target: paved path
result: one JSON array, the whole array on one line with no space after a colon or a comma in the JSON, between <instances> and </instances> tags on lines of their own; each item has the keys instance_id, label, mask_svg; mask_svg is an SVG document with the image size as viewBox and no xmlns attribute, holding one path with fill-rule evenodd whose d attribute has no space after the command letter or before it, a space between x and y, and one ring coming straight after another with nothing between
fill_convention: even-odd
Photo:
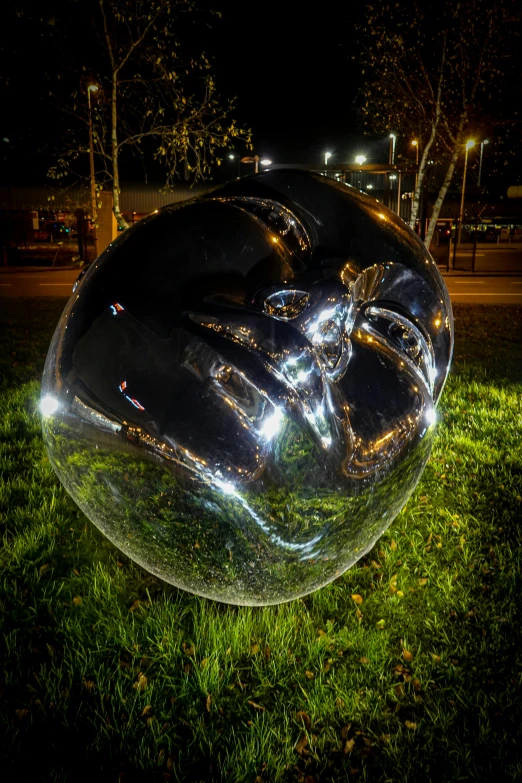
<instances>
[{"instance_id":1,"label":"paved path","mask_svg":"<svg viewBox=\"0 0 522 783\"><path fill-rule=\"evenodd\" d=\"M449 275L443 275L452 300L457 303L522 304L522 275L506 275L502 276L461 274L452 271ZM16 272L0 274L0 297L32 297L45 296L68 298L72 291L72 287L78 275L79 269L60 271Z\"/></svg>"}]
</instances>

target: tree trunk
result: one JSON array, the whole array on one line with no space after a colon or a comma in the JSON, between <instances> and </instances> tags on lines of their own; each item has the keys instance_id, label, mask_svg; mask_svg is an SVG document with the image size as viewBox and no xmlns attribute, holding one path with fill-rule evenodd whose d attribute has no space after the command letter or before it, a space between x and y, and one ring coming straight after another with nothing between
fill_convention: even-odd
<instances>
[{"instance_id":1,"label":"tree trunk","mask_svg":"<svg viewBox=\"0 0 522 783\"><path fill-rule=\"evenodd\" d=\"M419 209L421 192L426 173L427 162L430 150L436 135L438 122L435 122L432 126L430 137L423 151L419 168L415 192L412 207L409 225L414 231Z\"/></svg>"},{"instance_id":2,"label":"tree trunk","mask_svg":"<svg viewBox=\"0 0 522 783\"><path fill-rule=\"evenodd\" d=\"M457 143L451 157L446 173L445 177L440 189L432 211L424 243L428 251L430 246L436 226L437 220L440 213L443 202L454 172L459 153L460 144Z\"/></svg>"},{"instance_id":3,"label":"tree trunk","mask_svg":"<svg viewBox=\"0 0 522 783\"><path fill-rule=\"evenodd\" d=\"M467 112L465 108L460 117L457 133L452 139L454 139L454 148L448 166L445 177L440 189L432 211L424 243L428 251L436 228L437 220L446 194L451 181L462 145L463 130L467 122Z\"/></svg>"},{"instance_id":4,"label":"tree trunk","mask_svg":"<svg viewBox=\"0 0 522 783\"><path fill-rule=\"evenodd\" d=\"M124 229L128 228L128 224L121 212L120 203L120 189L119 180L118 157L117 117L117 76L113 73L111 99L111 151L112 173L113 207L113 211L119 228Z\"/></svg>"}]
</instances>

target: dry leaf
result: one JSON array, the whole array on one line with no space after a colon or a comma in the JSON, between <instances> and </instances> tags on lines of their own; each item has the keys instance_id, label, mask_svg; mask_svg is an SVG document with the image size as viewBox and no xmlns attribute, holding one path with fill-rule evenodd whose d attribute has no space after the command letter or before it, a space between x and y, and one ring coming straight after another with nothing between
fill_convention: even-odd
<instances>
[{"instance_id":1,"label":"dry leaf","mask_svg":"<svg viewBox=\"0 0 522 783\"><path fill-rule=\"evenodd\" d=\"M369 659L365 657L361 657L359 660L360 663L365 664L369 664L370 662L370 660Z\"/></svg>"},{"instance_id":2,"label":"dry leaf","mask_svg":"<svg viewBox=\"0 0 522 783\"><path fill-rule=\"evenodd\" d=\"M248 700L248 704L254 708L261 711L265 711L267 709L263 706L258 704L251 700Z\"/></svg>"},{"instance_id":3,"label":"dry leaf","mask_svg":"<svg viewBox=\"0 0 522 783\"><path fill-rule=\"evenodd\" d=\"M72 601L72 602L74 606L78 606L82 604L83 600L84 599L80 596L75 596Z\"/></svg>"},{"instance_id":4,"label":"dry leaf","mask_svg":"<svg viewBox=\"0 0 522 783\"><path fill-rule=\"evenodd\" d=\"M84 679L83 682L84 687L88 690L90 691L94 689L95 685L94 681Z\"/></svg>"},{"instance_id":5,"label":"dry leaf","mask_svg":"<svg viewBox=\"0 0 522 783\"><path fill-rule=\"evenodd\" d=\"M251 647L251 653L252 655L256 655L259 651L259 645L257 644L253 644Z\"/></svg>"},{"instance_id":6,"label":"dry leaf","mask_svg":"<svg viewBox=\"0 0 522 783\"><path fill-rule=\"evenodd\" d=\"M143 710L141 714L141 718L142 717L149 715L152 711L152 706L150 705L146 705Z\"/></svg>"},{"instance_id":7,"label":"dry leaf","mask_svg":"<svg viewBox=\"0 0 522 783\"><path fill-rule=\"evenodd\" d=\"M306 729L309 730L311 729L311 722L310 718L307 713L301 710L296 713L296 717L298 720L302 720L303 723Z\"/></svg>"},{"instance_id":8,"label":"dry leaf","mask_svg":"<svg viewBox=\"0 0 522 783\"><path fill-rule=\"evenodd\" d=\"M436 663L440 663L441 659L441 657L433 653L431 653L431 656L435 664Z\"/></svg>"},{"instance_id":9,"label":"dry leaf","mask_svg":"<svg viewBox=\"0 0 522 783\"><path fill-rule=\"evenodd\" d=\"M138 609L142 602L138 599L136 600L135 600L129 609L130 612L134 612Z\"/></svg>"},{"instance_id":10,"label":"dry leaf","mask_svg":"<svg viewBox=\"0 0 522 783\"><path fill-rule=\"evenodd\" d=\"M352 751L355 745L355 739L351 739L347 740L345 744L343 749L343 753L347 755L348 754Z\"/></svg>"},{"instance_id":11,"label":"dry leaf","mask_svg":"<svg viewBox=\"0 0 522 783\"><path fill-rule=\"evenodd\" d=\"M390 547L393 551L397 550L398 546L395 540L392 540L390 544Z\"/></svg>"},{"instance_id":12,"label":"dry leaf","mask_svg":"<svg viewBox=\"0 0 522 783\"><path fill-rule=\"evenodd\" d=\"M413 654L406 649L404 648L402 653L403 657L404 660L409 663L409 662L413 661Z\"/></svg>"},{"instance_id":13,"label":"dry leaf","mask_svg":"<svg viewBox=\"0 0 522 783\"><path fill-rule=\"evenodd\" d=\"M133 688L141 692L142 691L147 687L147 677L141 672L139 672L137 682L133 684Z\"/></svg>"},{"instance_id":14,"label":"dry leaf","mask_svg":"<svg viewBox=\"0 0 522 783\"><path fill-rule=\"evenodd\" d=\"M206 657L202 659L200 665L201 670L204 670L208 664L210 658Z\"/></svg>"},{"instance_id":15,"label":"dry leaf","mask_svg":"<svg viewBox=\"0 0 522 783\"><path fill-rule=\"evenodd\" d=\"M419 679L416 678L412 680L412 685L415 691L418 692L421 690L421 683Z\"/></svg>"},{"instance_id":16,"label":"dry leaf","mask_svg":"<svg viewBox=\"0 0 522 783\"><path fill-rule=\"evenodd\" d=\"M39 576L42 576L49 567L49 563L44 563L39 569Z\"/></svg>"},{"instance_id":17,"label":"dry leaf","mask_svg":"<svg viewBox=\"0 0 522 783\"><path fill-rule=\"evenodd\" d=\"M306 733L302 733L297 743L296 744L295 749L299 755L308 755L309 751L307 750L308 740Z\"/></svg>"},{"instance_id":18,"label":"dry leaf","mask_svg":"<svg viewBox=\"0 0 522 783\"><path fill-rule=\"evenodd\" d=\"M314 678L314 673L308 670L305 671L305 676L310 680Z\"/></svg>"},{"instance_id":19,"label":"dry leaf","mask_svg":"<svg viewBox=\"0 0 522 783\"><path fill-rule=\"evenodd\" d=\"M211 698L211 694L208 694L206 700L206 708L207 712L211 713L211 703L212 699Z\"/></svg>"},{"instance_id":20,"label":"dry leaf","mask_svg":"<svg viewBox=\"0 0 522 783\"><path fill-rule=\"evenodd\" d=\"M363 602L363 598L361 595L357 594L352 594L351 597L354 602L358 605L361 605Z\"/></svg>"},{"instance_id":21,"label":"dry leaf","mask_svg":"<svg viewBox=\"0 0 522 783\"><path fill-rule=\"evenodd\" d=\"M189 657L194 657L195 653L195 647L193 644L184 642L182 644L182 649L185 655Z\"/></svg>"},{"instance_id":22,"label":"dry leaf","mask_svg":"<svg viewBox=\"0 0 522 783\"><path fill-rule=\"evenodd\" d=\"M19 709L15 710L15 712L16 716L21 720L22 720L29 716L29 714L30 714L28 709Z\"/></svg>"},{"instance_id":23,"label":"dry leaf","mask_svg":"<svg viewBox=\"0 0 522 783\"><path fill-rule=\"evenodd\" d=\"M414 722L413 722L406 720L404 726L405 724L406 728L413 731L416 730L417 726L418 725Z\"/></svg>"},{"instance_id":24,"label":"dry leaf","mask_svg":"<svg viewBox=\"0 0 522 783\"><path fill-rule=\"evenodd\" d=\"M419 587L420 586L425 586L428 582L428 578L422 578L418 580Z\"/></svg>"}]
</instances>

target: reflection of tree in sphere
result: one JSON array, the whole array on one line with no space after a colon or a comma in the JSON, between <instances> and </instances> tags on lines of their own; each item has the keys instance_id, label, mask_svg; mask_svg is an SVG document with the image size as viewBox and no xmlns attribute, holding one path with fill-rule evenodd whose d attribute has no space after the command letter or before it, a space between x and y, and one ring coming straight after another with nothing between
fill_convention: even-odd
<instances>
[{"instance_id":1,"label":"reflection of tree in sphere","mask_svg":"<svg viewBox=\"0 0 522 783\"><path fill-rule=\"evenodd\" d=\"M124 233L83 275L57 327L46 363L43 382L44 435L51 461L69 493L94 523L125 553L156 575L189 591L234 604L270 604L297 598L331 581L358 560L385 530L411 494L427 460L433 438L434 406L444 385L452 349L452 317L448 296L435 265L420 241L398 217L367 196L325 178L294 171L280 171L235 181L183 206L167 207Z\"/></svg>"}]
</instances>

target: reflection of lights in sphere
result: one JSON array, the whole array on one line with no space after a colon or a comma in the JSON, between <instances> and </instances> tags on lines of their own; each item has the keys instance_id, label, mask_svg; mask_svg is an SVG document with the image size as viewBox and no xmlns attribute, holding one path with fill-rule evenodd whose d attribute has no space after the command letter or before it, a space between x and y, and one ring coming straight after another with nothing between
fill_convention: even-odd
<instances>
[{"instance_id":1,"label":"reflection of lights in sphere","mask_svg":"<svg viewBox=\"0 0 522 783\"><path fill-rule=\"evenodd\" d=\"M336 578L368 551L404 505L422 473L433 441L436 403L446 379L452 348L452 316L448 295L435 265L417 236L399 218L370 197L324 177L296 171L275 171L231 182L187 204L166 207L137 223L113 243L80 279L55 332L44 371L41 405L45 440L52 464L71 496L95 524L125 553L156 575L189 591L234 604L271 604L302 596Z\"/></svg>"}]
</instances>

